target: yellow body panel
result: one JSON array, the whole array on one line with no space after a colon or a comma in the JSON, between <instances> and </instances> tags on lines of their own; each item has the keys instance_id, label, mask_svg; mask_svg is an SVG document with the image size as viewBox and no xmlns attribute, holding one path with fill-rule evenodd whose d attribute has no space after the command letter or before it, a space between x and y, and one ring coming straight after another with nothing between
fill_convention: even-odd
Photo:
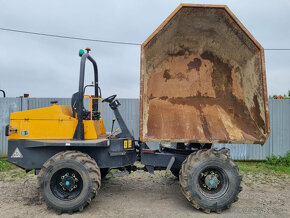
<instances>
[{"instance_id":1,"label":"yellow body panel","mask_svg":"<svg viewBox=\"0 0 290 218\"><path fill-rule=\"evenodd\" d=\"M83 121L84 125L84 135L85 139L96 139L99 135L103 135L107 133L106 132L104 124L102 119L98 120L85 120Z\"/></svg>"},{"instance_id":2,"label":"yellow body panel","mask_svg":"<svg viewBox=\"0 0 290 218\"><path fill-rule=\"evenodd\" d=\"M41 108L24 111L11 113L10 118L11 120L26 119L34 119L51 120L68 119L66 120L74 119L76 119L72 117L72 110L70 106L66 106L53 104L52 106L48 107Z\"/></svg>"},{"instance_id":3,"label":"yellow body panel","mask_svg":"<svg viewBox=\"0 0 290 218\"><path fill-rule=\"evenodd\" d=\"M72 114L72 110L70 106L65 106L53 104L52 106L48 107L30 110L19 112L11 113L10 118L11 135L7 139L73 139L74 133L78 122L76 118L74 118ZM84 125L85 139L97 139L99 135L102 135L106 133L104 124L102 119L98 120L83 120Z\"/></svg>"},{"instance_id":4,"label":"yellow body panel","mask_svg":"<svg viewBox=\"0 0 290 218\"><path fill-rule=\"evenodd\" d=\"M72 139L77 124L77 120L70 120L72 121L65 120L61 121L57 120L11 120L10 125L13 129L17 129L17 133L13 133L7 138L10 139ZM23 132L27 130L27 133Z\"/></svg>"}]
</instances>

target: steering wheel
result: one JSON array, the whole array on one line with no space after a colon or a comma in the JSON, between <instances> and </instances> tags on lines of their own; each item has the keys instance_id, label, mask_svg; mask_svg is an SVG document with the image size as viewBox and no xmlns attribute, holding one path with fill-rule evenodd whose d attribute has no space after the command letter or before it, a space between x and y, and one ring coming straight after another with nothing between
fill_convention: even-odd
<instances>
[{"instance_id":1,"label":"steering wheel","mask_svg":"<svg viewBox=\"0 0 290 218\"><path fill-rule=\"evenodd\" d=\"M106 102L110 103L115 99L117 95L114 95L110 96L102 100L102 102Z\"/></svg>"}]
</instances>

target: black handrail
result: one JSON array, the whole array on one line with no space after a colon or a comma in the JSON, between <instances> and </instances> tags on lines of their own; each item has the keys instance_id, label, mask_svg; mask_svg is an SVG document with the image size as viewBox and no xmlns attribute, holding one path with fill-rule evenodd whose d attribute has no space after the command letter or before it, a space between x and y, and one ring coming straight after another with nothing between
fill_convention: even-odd
<instances>
[{"instance_id":1,"label":"black handrail","mask_svg":"<svg viewBox=\"0 0 290 218\"><path fill-rule=\"evenodd\" d=\"M0 89L0 92L4 93L3 94L3 96L5 99L6 95L5 91Z\"/></svg>"}]
</instances>

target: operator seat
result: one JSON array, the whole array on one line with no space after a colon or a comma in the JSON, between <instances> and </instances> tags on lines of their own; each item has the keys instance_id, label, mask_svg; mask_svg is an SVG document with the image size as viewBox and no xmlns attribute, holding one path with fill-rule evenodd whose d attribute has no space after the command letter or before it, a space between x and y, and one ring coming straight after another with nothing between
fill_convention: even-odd
<instances>
[{"instance_id":1,"label":"operator seat","mask_svg":"<svg viewBox=\"0 0 290 218\"><path fill-rule=\"evenodd\" d=\"M73 113L73 117L75 117L76 119L77 108L79 104L79 92L77 92L73 94L71 100L71 105ZM89 120L90 118L90 111L86 110L84 107L84 105L82 109L83 111L83 120Z\"/></svg>"},{"instance_id":2,"label":"operator seat","mask_svg":"<svg viewBox=\"0 0 290 218\"><path fill-rule=\"evenodd\" d=\"M73 94L71 100L71 105L73 113L73 117L76 117L77 108L78 102L78 96L79 92L77 92Z\"/></svg>"}]
</instances>

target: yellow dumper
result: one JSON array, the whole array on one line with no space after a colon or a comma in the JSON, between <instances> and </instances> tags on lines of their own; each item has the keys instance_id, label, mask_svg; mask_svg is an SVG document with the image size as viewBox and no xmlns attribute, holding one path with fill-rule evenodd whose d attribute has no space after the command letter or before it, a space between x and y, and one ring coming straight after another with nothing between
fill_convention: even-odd
<instances>
[{"instance_id":1,"label":"yellow dumper","mask_svg":"<svg viewBox=\"0 0 290 218\"><path fill-rule=\"evenodd\" d=\"M142 45L141 56L140 91L140 137L136 140L128 129L118 109L121 104L113 95L102 100L98 78L98 70L96 62L89 54L90 49L80 50L79 54L81 58L79 89L72 97L71 106L62 106L53 101L50 107L12 113L6 131L8 138L8 160L27 171L32 170L37 174L41 193L48 206L61 213L65 212L70 213L83 210L97 194L101 184L101 179L113 168L130 171L137 170L134 164L137 159L144 165L143 169L151 173L155 170L170 170L178 179L183 194L194 207L208 213L221 211L228 208L238 200L238 195L241 190L241 176L236 165L232 162L228 149L215 150L211 143L253 143L264 144L270 133L265 71L264 51L261 46L237 19L226 6L181 4ZM93 63L95 80L93 86L95 92L93 96L85 95L84 77L86 59ZM102 117L102 102L108 103L113 112L120 127L114 130L114 118L112 122L111 132L106 132ZM160 148L152 150L145 142L160 142ZM90 109L84 107L84 98L90 98ZM172 142L169 146L162 142Z\"/></svg>"}]
</instances>

